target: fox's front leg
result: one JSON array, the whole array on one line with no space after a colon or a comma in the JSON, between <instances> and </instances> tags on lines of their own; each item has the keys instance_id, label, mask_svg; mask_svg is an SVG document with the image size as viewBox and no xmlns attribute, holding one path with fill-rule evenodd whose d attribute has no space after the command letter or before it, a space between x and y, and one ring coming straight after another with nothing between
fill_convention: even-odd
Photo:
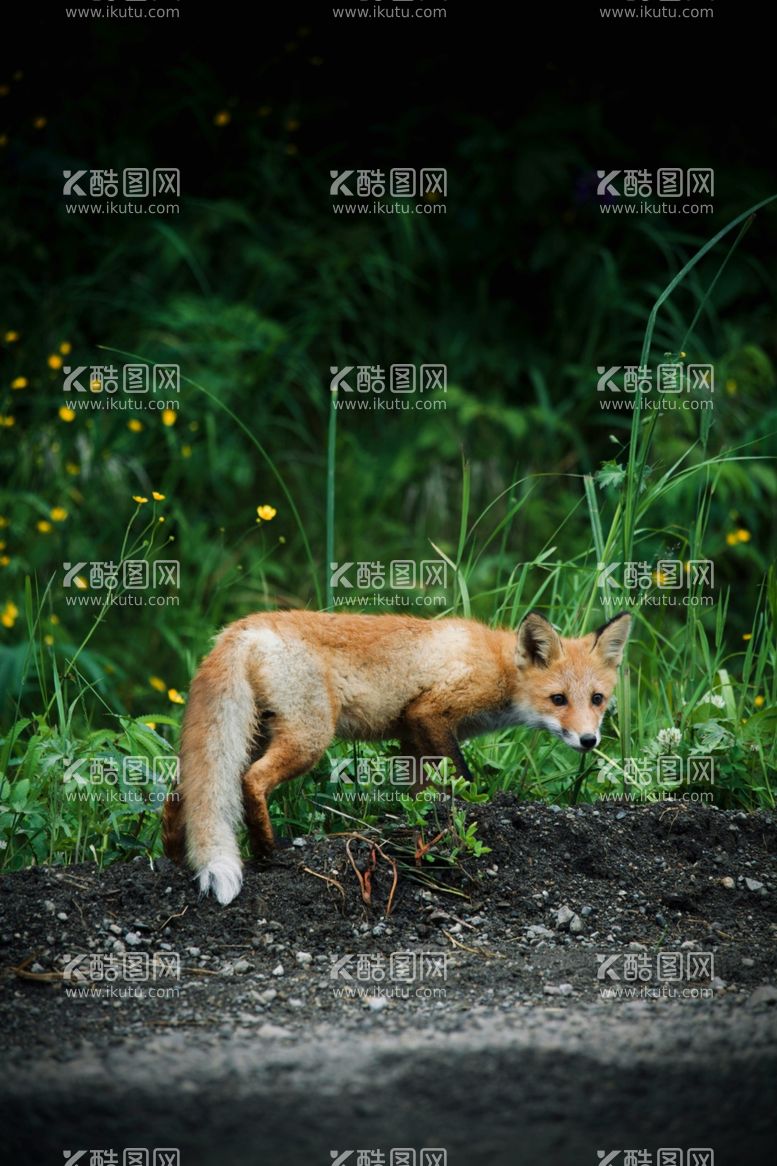
<instances>
[{"instance_id":1,"label":"fox's front leg","mask_svg":"<svg viewBox=\"0 0 777 1166\"><path fill-rule=\"evenodd\" d=\"M474 778L466 763L452 726L407 721L400 742L400 755L412 759L414 781L410 794L416 794L428 784L429 779L424 769L423 760L433 765L446 758L453 762L457 775L471 782Z\"/></svg>"}]
</instances>

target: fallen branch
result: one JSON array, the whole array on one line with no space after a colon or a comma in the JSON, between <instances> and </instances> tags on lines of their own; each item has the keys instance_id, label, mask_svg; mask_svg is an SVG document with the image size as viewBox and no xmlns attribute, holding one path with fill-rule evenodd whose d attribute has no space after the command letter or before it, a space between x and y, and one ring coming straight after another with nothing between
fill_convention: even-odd
<instances>
[{"instance_id":1,"label":"fallen branch","mask_svg":"<svg viewBox=\"0 0 777 1166\"><path fill-rule=\"evenodd\" d=\"M302 864L301 869L305 872L337 888L345 902L345 891L342 885L338 880L315 871Z\"/></svg>"}]
</instances>

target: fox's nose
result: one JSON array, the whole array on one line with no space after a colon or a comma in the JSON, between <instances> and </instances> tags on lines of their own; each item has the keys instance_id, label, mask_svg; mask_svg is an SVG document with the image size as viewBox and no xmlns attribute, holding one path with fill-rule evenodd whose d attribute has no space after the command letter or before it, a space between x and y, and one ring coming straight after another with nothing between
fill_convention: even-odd
<instances>
[{"instance_id":1,"label":"fox's nose","mask_svg":"<svg viewBox=\"0 0 777 1166\"><path fill-rule=\"evenodd\" d=\"M585 734L580 736L580 744L583 749L589 750L595 747L597 740L595 734Z\"/></svg>"}]
</instances>

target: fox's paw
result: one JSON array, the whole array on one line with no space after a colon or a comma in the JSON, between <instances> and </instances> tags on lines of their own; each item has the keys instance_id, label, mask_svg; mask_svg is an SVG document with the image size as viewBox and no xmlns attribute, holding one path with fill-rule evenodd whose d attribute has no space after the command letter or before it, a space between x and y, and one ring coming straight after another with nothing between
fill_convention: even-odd
<instances>
[{"instance_id":1,"label":"fox's paw","mask_svg":"<svg viewBox=\"0 0 777 1166\"><path fill-rule=\"evenodd\" d=\"M211 861L198 872L199 887L202 894L212 893L220 904L225 905L231 902L240 892L243 880L240 859L229 857L222 857Z\"/></svg>"}]
</instances>

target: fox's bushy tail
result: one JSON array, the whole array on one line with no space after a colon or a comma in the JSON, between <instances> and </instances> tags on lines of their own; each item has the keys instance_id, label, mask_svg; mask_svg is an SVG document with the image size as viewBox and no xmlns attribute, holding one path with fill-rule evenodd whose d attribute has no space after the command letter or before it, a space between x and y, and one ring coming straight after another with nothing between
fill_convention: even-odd
<instances>
[{"instance_id":1,"label":"fox's bushy tail","mask_svg":"<svg viewBox=\"0 0 777 1166\"><path fill-rule=\"evenodd\" d=\"M202 665L192 682L183 723L180 754L179 804L176 811L175 829L182 838L187 860L194 870L202 893L211 891L221 904L228 904L239 892L242 885L242 865L236 833L243 816L241 779L248 766L256 719L256 699L244 665L243 651L233 642L217 645Z\"/></svg>"}]
</instances>

